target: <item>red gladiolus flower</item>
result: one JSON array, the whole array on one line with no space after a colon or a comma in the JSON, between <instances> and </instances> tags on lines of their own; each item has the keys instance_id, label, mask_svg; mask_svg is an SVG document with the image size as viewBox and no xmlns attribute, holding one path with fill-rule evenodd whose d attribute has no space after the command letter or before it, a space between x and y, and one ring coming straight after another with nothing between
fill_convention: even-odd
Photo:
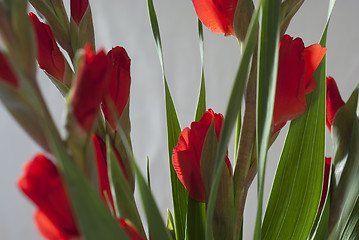
<instances>
[{"instance_id":1,"label":"red gladiolus flower","mask_svg":"<svg viewBox=\"0 0 359 240\"><path fill-rule=\"evenodd\" d=\"M336 113L345 103L342 99L339 92L337 85L335 81L332 77L330 77L330 76L326 78L327 89L326 94L326 126L328 127L329 131L331 131L331 127Z\"/></svg>"},{"instance_id":2,"label":"red gladiolus flower","mask_svg":"<svg viewBox=\"0 0 359 240\"><path fill-rule=\"evenodd\" d=\"M83 63L80 67L75 80L73 93L71 100L72 110L77 120L83 129L87 131L91 129L94 120L98 113L100 104L108 89L110 79L111 69L110 63L103 50L100 51L96 54L93 53L90 45L85 45L85 58Z\"/></svg>"},{"instance_id":3,"label":"red gladiolus flower","mask_svg":"<svg viewBox=\"0 0 359 240\"><path fill-rule=\"evenodd\" d=\"M277 82L275 102L273 116L273 127L272 134L276 133L279 130L285 125L287 121L291 120L300 116L306 111L306 101L305 96L316 88L316 82L313 76L313 74L319 65L326 52L327 48L322 48L318 43L305 48L302 40L299 38L294 39L288 35L284 35L280 43L279 50L278 75Z\"/></svg>"},{"instance_id":4,"label":"red gladiolus flower","mask_svg":"<svg viewBox=\"0 0 359 240\"><path fill-rule=\"evenodd\" d=\"M36 34L37 38L37 58L39 67L58 80L63 81L64 74L65 70L65 59L57 44L52 32L50 28L47 24L40 22L36 15L31 12L29 15L35 29Z\"/></svg>"},{"instance_id":5,"label":"red gladiolus flower","mask_svg":"<svg viewBox=\"0 0 359 240\"><path fill-rule=\"evenodd\" d=\"M132 240L144 240L146 239L142 237L133 226L126 221L126 219L120 218L118 221L120 225L125 231L128 237Z\"/></svg>"},{"instance_id":6,"label":"red gladiolus flower","mask_svg":"<svg viewBox=\"0 0 359 240\"><path fill-rule=\"evenodd\" d=\"M195 9L198 17L205 26L211 31L215 33L224 33L226 37L227 35L235 35L233 25L234 16L238 0L192 0Z\"/></svg>"},{"instance_id":7,"label":"red gladiolus flower","mask_svg":"<svg viewBox=\"0 0 359 240\"><path fill-rule=\"evenodd\" d=\"M0 81L4 81L10 84L15 87L19 87L19 83L17 79L4 54L0 51Z\"/></svg>"},{"instance_id":8,"label":"red gladiolus flower","mask_svg":"<svg viewBox=\"0 0 359 240\"><path fill-rule=\"evenodd\" d=\"M99 178L100 190L100 195L106 203L108 199L109 200L113 209L114 209L114 205L110 187L107 168L107 160L106 145L101 138L93 134L92 137L93 144L95 149L96 157L97 170ZM126 172L125 167L119 153L118 153L117 149L114 148L115 154L121 167L123 173L127 181L128 177L128 176ZM107 195L106 197L105 195L105 191Z\"/></svg>"},{"instance_id":9,"label":"red gladiolus flower","mask_svg":"<svg viewBox=\"0 0 359 240\"><path fill-rule=\"evenodd\" d=\"M19 179L17 184L22 191L38 206L38 210L35 215L35 219L38 227L43 236L49 239L69 239L78 238L79 234L76 225L68 197L61 178L55 165L42 154L38 154L29 162L25 165L23 176Z\"/></svg>"},{"instance_id":10,"label":"red gladiolus flower","mask_svg":"<svg viewBox=\"0 0 359 240\"><path fill-rule=\"evenodd\" d=\"M70 3L71 13L71 17L73 18L77 25L79 25L89 5L89 1L87 0L71 0Z\"/></svg>"},{"instance_id":11,"label":"red gladiolus flower","mask_svg":"<svg viewBox=\"0 0 359 240\"><path fill-rule=\"evenodd\" d=\"M219 140L223 119L222 114L215 114L212 109L205 112L199 122L192 122L191 129L187 127L181 132L177 146L173 149L172 162L175 170L179 179L187 190L190 197L195 200L201 202L205 202L205 192L201 176L201 170L200 163L202 150L207 132L213 120L214 120L217 139ZM225 160L231 176L231 163L226 155Z\"/></svg>"},{"instance_id":12,"label":"red gladiolus flower","mask_svg":"<svg viewBox=\"0 0 359 240\"><path fill-rule=\"evenodd\" d=\"M109 59L112 64L112 71L109 89L109 93L105 98L105 100L102 105L102 108L105 118L110 124L113 129L116 129L116 120L115 116L113 116L111 107L112 103L117 113L117 117L120 117L129 99L130 91L131 78L130 73L130 63L131 61L127 54L125 49L121 47L114 47L107 55Z\"/></svg>"},{"instance_id":13,"label":"red gladiolus flower","mask_svg":"<svg viewBox=\"0 0 359 240\"><path fill-rule=\"evenodd\" d=\"M323 185L321 198L319 208L320 209L322 208L325 202L326 197L328 190L329 174L331 162L331 158L329 158L325 157L324 175L323 178Z\"/></svg>"}]
</instances>

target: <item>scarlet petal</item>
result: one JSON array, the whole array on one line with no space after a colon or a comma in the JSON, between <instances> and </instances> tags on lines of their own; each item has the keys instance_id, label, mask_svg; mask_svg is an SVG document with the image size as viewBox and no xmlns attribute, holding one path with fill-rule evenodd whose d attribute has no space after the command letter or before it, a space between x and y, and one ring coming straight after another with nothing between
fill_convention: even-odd
<instances>
[{"instance_id":1,"label":"scarlet petal","mask_svg":"<svg viewBox=\"0 0 359 240\"><path fill-rule=\"evenodd\" d=\"M174 168L176 172L179 179L187 190L190 197L195 200L201 202L205 202L205 192L201 176L200 162L200 158L196 158L193 149L188 149L180 151L175 148L173 152L172 160Z\"/></svg>"},{"instance_id":2,"label":"scarlet petal","mask_svg":"<svg viewBox=\"0 0 359 240\"><path fill-rule=\"evenodd\" d=\"M304 50L304 45L300 37L293 40L290 36L286 35L281 40L279 52L278 73L276 92L275 102L273 116L274 133L278 130L278 126L285 124L289 120L293 119L304 113L306 108L305 95L305 86L303 80L305 68L305 63L301 52Z\"/></svg>"},{"instance_id":3,"label":"scarlet petal","mask_svg":"<svg viewBox=\"0 0 359 240\"><path fill-rule=\"evenodd\" d=\"M273 116L273 127L272 134L273 134L280 130L285 124L288 121L298 117L306 111L306 94L312 92L316 87L316 82L313 76L313 74L319 65L326 52L326 48L322 48L319 44L314 44L306 48L305 49L303 41L299 38L294 39L288 35L284 35L280 43L279 53L278 72L276 92L275 102Z\"/></svg>"},{"instance_id":4,"label":"scarlet petal","mask_svg":"<svg viewBox=\"0 0 359 240\"><path fill-rule=\"evenodd\" d=\"M47 24L40 22L36 15L31 12L29 15L33 23L35 29L37 40L37 58L40 68L44 70L49 74L58 80L63 81L64 74L65 70L65 59L58 46L52 32L50 28Z\"/></svg>"},{"instance_id":5,"label":"scarlet petal","mask_svg":"<svg viewBox=\"0 0 359 240\"><path fill-rule=\"evenodd\" d=\"M61 231L64 236L79 236L67 194L61 179L55 165L42 154L37 154L31 161L26 164L23 176L18 181L18 186L38 207L42 214L44 214L59 231ZM43 218L40 214L40 218L43 219Z\"/></svg>"},{"instance_id":6,"label":"scarlet petal","mask_svg":"<svg viewBox=\"0 0 359 240\"><path fill-rule=\"evenodd\" d=\"M41 210L37 210L34 216L37 227L42 236L49 240L66 240L75 239L73 238L78 236L65 236L63 232L55 225L54 224Z\"/></svg>"},{"instance_id":7,"label":"scarlet petal","mask_svg":"<svg viewBox=\"0 0 359 240\"><path fill-rule=\"evenodd\" d=\"M93 53L89 44L85 48L86 54L84 63L80 67L75 82L73 96L71 100L72 110L77 120L85 131L89 131L91 129L93 122L99 111L100 104L108 89L110 79L111 67L108 59L103 51L101 51L96 54Z\"/></svg>"},{"instance_id":8,"label":"scarlet petal","mask_svg":"<svg viewBox=\"0 0 359 240\"><path fill-rule=\"evenodd\" d=\"M319 207L320 210L322 208L325 202L326 197L328 190L329 174L330 172L331 158L329 158L325 157L324 175L323 178L323 187L322 192L321 199Z\"/></svg>"},{"instance_id":9,"label":"scarlet petal","mask_svg":"<svg viewBox=\"0 0 359 240\"><path fill-rule=\"evenodd\" d=\"M104 201L106 202L108 196L108 200L109 200L112 207L112 209L114 209L114 205L110 187L108 175L107 164L107 160L106 145L104 141L99 137L94 134L93 133L92 138L93 144L95 149L96 159L97 170L99 178L100 188L100 194ZM121 158L120 155L116 149L114 149L115 153L116 156L121 167L123 173L126 180L128 180L128 175L125 169L125 167ZM107 198L105 195L105 191L107 194Z\"/></svg>"},{"instance_id":10,"label":"scarlet petal","mask_svg":"<svg viewBox=\"0 0 359 240\"><path fill-rule=\"evenodd\" d=\"M71 13L71 17L73 18L77 25L79 25L89 5L89 1L87 0L71 0L70 3Z\"/></svg>"},{"instance_id":11,"label":"scarlet petal","mask_svg":"<svg viewBox=\"0 0 359 240\"><path fill-rule=\"evenodd\" d=\"M201 168L200 164L201 160L201 156L205 138L212 122L214 119L217 138L219 140L223 119L222 114L215 114L211 108L208 111L204 113L200 121L191 123L191 129L186 128L181 132L177 146L173 149L172 162L175 170L179 179L187 190L190 197L195 200L201 202L205 202L205 192L201 176ZM226 155L225 161L231 176L231 166L228 158Z\"/></svg>"},{"instance_id":12,"label":"scarlet petal","mask_svg":"<svg viewBox=\"0 0 359 240\"><path fill-rule=\"evenodd\" d=\"M96 158L97 170L99 178L100 190L100 194L104 201L106 202L106 198L105 193L106 192L112 207L114 207L113 202L112 194L111 193L108 175L106 157L106 147L104 142L97 136L93 134L92 137L93 144L95 149Z\"/></svg>"},{"instance_id":13,"label":"scarlet petal","mask_svg":"<svg viewBox=\"0 0 359 240\"><path fill-rule=\"evenodd\" d=\"M215 33L223 33L227 36L228 35L234 35L233 22L235 12L238 0L192 0L194 6L198 17L202 22L206 26L207 26L209 30Z\"/></svg>"},{"instance_id":14,"label":"scarlet petal","mask_svg":"<svg viewBox=\"0 0 359 240\"><path fill-rule=\"evenodd\" d=\"M327 50L326 48L322 48L320 44L313 44L312 46L306 47L302 53L305 61L305 89L306 89L305 93L307 94L313 91L316 87L316 82L314 78L312 77L315 71L318 67L324 56Z\"/></svg>"},{"instance_id":15,"label":"scarlet petal","mask_svg":"<svg viewBox=\"0 0 359 240\"><path fill-rule=\"evenodd\" d=\"M0 81L4 81L10 84L15 87L19 87L19 83L13 71L10 66L8 61L3 53L0 50Z\"/></svg>"},{"instance_id":16,"label":"scarlet petal","mask_svg":"<svg viewBox=\"0 0 359 240\"><path fill-rule=\"evenodd\" d=\"M326 126L328 127L329 131L331 131L331 127L336 113L345 103L342 99L339 92L337 85L335 81L332 77L330 77L330 76L326 78L327 90L326 95Z\"/></svg>"},{"instance_id":17,"label":"scarlet petal","mask_svg":"<svg viewBox=\"0 0 359 240\"><path fill-rule=\"evenodd\" d=\"M120 47L114 47L107 55L112 65L110 85L109 88L109 92L104 101L102 105L102 109L106 120L109 122L113 129L116 129L116 124L115 117L112 113L111 104L114 104L115 109L117 112L117 117L120 117L129 99L130 91L131 78L130 73L130 65L131 61L126 52L124 48Z\"/></svg>"},{"instance_id":18,"label":"scarlet petal","mask_svg":"<svg viewBox=\"0 0 359 240\"><path fill-rule=\"evenodd\" d=\"M126 219L121 218L120 217L119 222L121 226L125 231L128 237L132 240L142 240L146 239L142 237L132 225L128 223Z\"/></svg>"}]
</instances>

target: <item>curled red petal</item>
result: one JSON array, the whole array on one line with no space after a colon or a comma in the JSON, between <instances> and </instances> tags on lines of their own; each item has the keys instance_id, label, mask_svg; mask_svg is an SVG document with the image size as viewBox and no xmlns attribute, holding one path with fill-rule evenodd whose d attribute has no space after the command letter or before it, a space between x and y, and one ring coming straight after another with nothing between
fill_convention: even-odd
<instances>
[{"instance_id":1,"label":"curled red petal","mask_svg":"<svg viewBox=\"0 0 359 240\"><path fill-rule=\"evenodd\" d=\"M233 27L233 21L236 8L238 0L192 0L195 9L198 17L205 26L211 31L215 33L224 33L226 36L231 35L235 35Z\"/></svg>"},{"instance_id":2,"label":"curled red petal","mask_svg":"<svg viewBox=\"0 0 359 240\"><path fill-rule=\"evenodd\" d=\"M331 76L330 76L326 78L327 89L326 94L326 126L328 127L329 131L331 131L331 127L336 113L345 103L342 99L335 81Z\"/></svg>"},{"instance_id":3,"label":"curled red petal","mask_svg":"<svg viewBox=\"0 0 359 240\"><path fill-rule=\"evenodd\" d=\"M284 125L289 120L293 119L301 114L305 112L306 107L305 98L305 88L303 80L305 68L305 63L302 54L304 47L303 41L299 38L294 39L288 35L284 35L280 43L279 53L278 72L275 102L273 114L273 122L274 132L278 131L280 126Z\"/></svg>"},{"instance_id":4,"label":"curled red petal","mask_svg":"<svg viewBox=\"0 0 359 240\"><path fill-rule=\"evenodd\" d=\"M316 87L316 82L314 78L313 79L313 75L315 71L318 67L323 58L326 53L327 49L326 48L322 48L320 44L314 44L310 46L305 48L302 53L305 61L305 94L307 94L313 91Z\"/></svg>"},{"instance_id":5,"label":"curled red petal","mask_svg":"<svg viewBox=\"0 0 359 240\"><path fill-rule=\"evenodd\" d=\"M51 222L58 229L62 232L64 236L77 236L79 235L74 217L72 211L67 193L65 190L62 180L55 165L43 154L38 154L30 161L25 165L23 176L21 176L17 183L18 187L37 205L39 209Z\"/></svg>"},{"instance_id":6,"label":"curled red petal","mask_svg":"<svg viewBox=\"0 0 359 240\"><path fill-rule=\"evenodd\" d=\"M106 98L102 105L102 109L106 120L109 122L113 129L116 129L116 123L115 118L112 113L111 104L114 104L115 109L117 112L117 116L120 117L129 99L130 93L131 76L130 75L130 65L131 61L125 49L121 47L114 47L107 55L112 65L110 85L108 93Z\"/></svg>"},{"instance_id":7,"label":"curled red petal","mask_svg":"<svg viewBox=\"0 0 359 240\"><path fill-rule=\"evenodd\" d=\"M73 18L77 25L79 25L89 5L89 1L87 0L71 0L70 3L71 13L71 17Z\"/></svg>"},{"instance_id":8,"label":"curled red petal","mask_svg":"<svg viewBox=\"0 0 359 240\"><path fill-rule=\"evenodd\" d=\"M3 81L8 83L17 88L19 85L19 83L12 69L9 64L9 63L4 54L0 51L0 81Z\"/></svg>"},{"instance_id":9,"label":"curled red petal","mask_svg":"<svg viewBox=\"0 0 359 240\"><path fill-rule=\"evenodd\" d=\"M190 197L195 200L201 202L205 202L205 192L201 176L201 167L200 165L202 150L207 133L212 121L214 121L217 138L219 140L223 119L222 114L215 114L212 109L210 109L204 113L200 121L191 123L191 129L187 127L181 132L178 143L174 149L173 148L172 161L173 165L179 179L187 190ZM225 161L231 176L231 166L228 158L226 155Z\"/></svg>"},{"instance_id":10,"label":"curled red petal","mask_svg":"<svg viewBox=\"0 0 359 240\"><path fill-rule=\"evenodd\" d=\"M36 15L30 12L29 15L35 29L37 40L37 58L39 67L58 80L63 81L64 74L65 70L65 59L57 44L52 32L50 28L47 24L40 22Z\"/></svg>"},{"instance_id":11,"label":"curled red petal","mask_svg":"<svg viewBox=\"0 0 359 240\"><path fill-rule=\"evenodd\" d=\"M298 117L306 111L306 94L312 92L316 87L316 82L312 75L319 65L326 52L326 48L322 48L318 43L305 48L302 39L298 38L294 39L288 35L284 35L280 43L279 52L278 72L276 94L273 115L273 127L272 134L273 134L280 130L285 124L288 121Z\"/></svg>"},{"instance_id":12,"label":"curled red petal","mask_svg":"<svg viewBox=\"0 0 359 240\"><path fill-rule=\"evenodd\" d=\"M77 120L83 129L87 131L91 129L94 120L98 113L101 102L108 90L111 71L110 63L103 50L100 51L96 54L92 52L90 44L85 46L85 60L79 69L75 80L73 93L71 101L72 110Z\"/></svg>"}]
</instances>

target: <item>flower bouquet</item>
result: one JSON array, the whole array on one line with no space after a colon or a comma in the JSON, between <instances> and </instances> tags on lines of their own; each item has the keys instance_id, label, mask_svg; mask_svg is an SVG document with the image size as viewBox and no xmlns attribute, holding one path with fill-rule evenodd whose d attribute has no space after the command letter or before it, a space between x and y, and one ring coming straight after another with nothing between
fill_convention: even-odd
<instances>
[{"instance_id":1,"label":"flower bouquet","mask_svg":"<svg viewBox=\"0 0 359 240\"><path fill-rule=\"evenodd\" d=\"M41 235L46 239L225 239L245 239L244 213L249 187L257 182L257 206L249 210L254 217L254 239L356 239L359 234L358 219L359 123L357 112L358 87L347 101L342 101L335 79L326 74L326 43L328 27L335 1L329 1L329 11L319 42L305 45L300 37L289 36L286 32L293 18L302 6L304 0L261 0L255 3L251 0L192 0L194 10L198 17L198 34L201 78L193 121L186 127L181 127L170 87L166 77L160 29L153 0L147 0L149 21L159 59L159 65L150 61L149 65L161 67L164 92L164 118L166 118L167 144L161 144L161 149L168 149L168 164L166 168L170 178L172 202L165 217L152 192L151 171L152 155L148 156L145 167L140 167L131 135L131 112L136 111L129 102L132 83L137 80L131 70L131 61L136 61L122 46L115 46L109 51L96 46L93 14L88 0L70 0L70 12L63 0L2 0L0 4L0 98L9 113L42 150L26 163L16 185L36 206L34 221ZM237 72L233 72L233 85L226 96L226 110L221 114L207 104L204 56L204 28L238 41L241 51ZM290 125L283 146L268 202L263 207L267 153L289 120ZM62 125L55 122L38 79L38 66L66 102ZM333 145L332 157L325 157L326 127L331 134ZM141 121L150 121L150 114ZM35 13L28 10L30 3Z\"/></svg>"}]
</instances>

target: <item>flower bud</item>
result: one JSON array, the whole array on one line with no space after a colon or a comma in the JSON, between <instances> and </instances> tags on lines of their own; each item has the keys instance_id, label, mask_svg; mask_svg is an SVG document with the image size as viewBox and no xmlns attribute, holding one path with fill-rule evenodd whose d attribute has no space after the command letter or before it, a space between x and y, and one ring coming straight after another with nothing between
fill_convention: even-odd
<instances>
[{"instance_id":1,"label":"flower bud","mask_svg":"<svg viewBox=\"0 0 359 240\"><path fill-rule=\"evenodd\" d=\"M115 47L107 54L112 66L111 77L108 94L106 96L102 105L101 105L105 118L109 123L113 129L116 129L116 119L118 120L121 116L123 111L129 100L131 79L130 72L130 63L131 61L127 54L125 49L121 47ZM117 116L112 116L114 112ZM114 106L114 109L111 109L111 106Z\"/></svg>"},{"instance_id":2,"label":"flower bud","mask_svg":"<svg viewBox=\"0 0 359 240\"><path fill-rule=\"evenodd\" d=\"M89 1L87 0L71 0L70 2L71 12L71 16L77 25L80 25L80 23L85 13L89 6Z\"/></svg>"},{"instance_id":3,"label":"flower bud","mask_svg":"<svg viewBox=\"0 0 359 240\"><path fill-rule=\"evenodd\" d=\"M3 81L8 83L15 87L19 87L19 83L12 69L9 64L9 63L4 54L0 51L0 81Z\"/></svg>"},{"instance_id":4,"label":"flower bud","mask_svg":"<svg viewBox=\"0 0 359 240\"><path fill-rule=\"evenodd\" d=\"M70 98L71 110L78 123L84 131L88 132L91 128L100 108L100 104L105 95L108 90L109 82L110 81L111 67L108 59L103 50L102 50L97 53L93 53L89 44L85 48L85 59L80 64L73 88L71 90Z\"/></svg>"},{"instance_id":5,"label":"flower bud","mask_svg":"<svg viewBox=\"0 0 359 240\"><path fill-rule=\"evenodd\" d=\"M254 9L254 5L252 0L238 0L233 22L233 25L236 37L241 41L243 42L245 39L247 32L252 16Z\"/></svg>"},{"instance_id":6,"label":"flower bud","mask_svg":"<svg viewBox=\"0 0 359 240\"><path fill-rule=\"evenodd\" d=\"M39 20L35 14L30 12L29 15L32 21L35 31L37 38L37 58L39 66L42 69L59 81L63 82L64 75L65 71L65 59L57 44L52 32L49 26L39 21Z\"/></svg>"},{"instance_id":7,"label":"flower bud","mask_svg":"<svg viewBox=\"0 0 359 240\"><path fill-rule=\"evenodd\" d=\"M345 104L341 97L336 83L334 79L334 78L330 77L330 76L326 78L327 89L326 94L326 125L328 128L330 132L336 112Z\"/></svg>"}]
</instances>

